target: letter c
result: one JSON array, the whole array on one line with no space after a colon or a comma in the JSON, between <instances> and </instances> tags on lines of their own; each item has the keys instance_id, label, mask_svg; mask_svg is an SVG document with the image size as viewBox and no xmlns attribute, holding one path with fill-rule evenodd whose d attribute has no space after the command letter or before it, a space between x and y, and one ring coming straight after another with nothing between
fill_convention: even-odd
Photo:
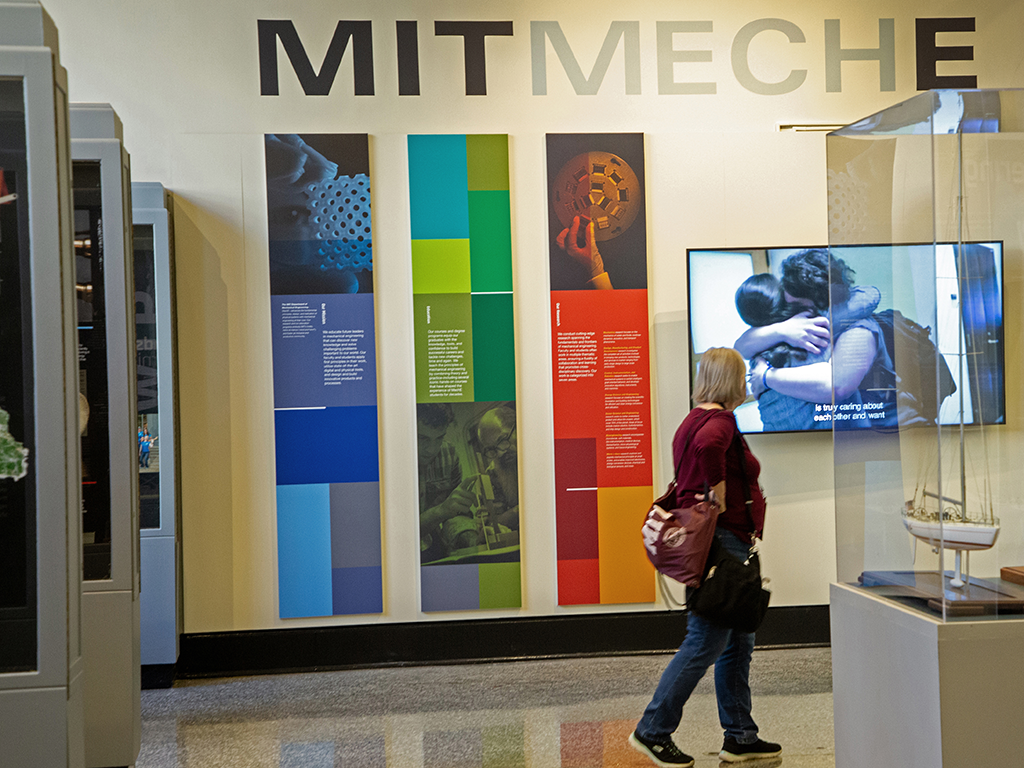
<instances>
[{"instance_id":1,"label":"letter c","mask_svg":"<svg viewBox=\"0 0 1024 768\"><path fill-rule=\"evenodd\" d=\"M760 95L781 95L794 91L803 84L807 76L807 70L793 70L786 79L777 83L767 83L756 78L751 71L749 65L749 47L754 37L761 32L770 30L779 31L786 35L790 43L806 43L805 35L798 26L786 20L769 18L752 21L740 29L734 39L731 54L732 67L737 80L745 89Z\"/></svg>"}]
</instances>

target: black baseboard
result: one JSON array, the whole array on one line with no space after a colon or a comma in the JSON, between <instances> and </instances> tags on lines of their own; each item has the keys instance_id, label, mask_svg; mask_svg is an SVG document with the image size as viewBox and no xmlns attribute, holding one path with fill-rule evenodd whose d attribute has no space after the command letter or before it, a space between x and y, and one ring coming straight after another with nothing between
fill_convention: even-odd
<instances>
[{"instance_id":1,"label":"black baseboard","mask_svg":"<svg viewBox=\"0 0 1024 768\"><path fill-rule=\"evenodd\" d=\"M176 664L147 664L141 666L141 690L172 688L176 676Z\"/></svg>"},{"instance_id":2,"label":"black baseboard","mask_svg":"<svg viewBox=\"0 0 1024 768\"><path fill-rule=\"evenodd\" d=\"M549 617L341 626L182 635L176 677L196 678L388 666L487 662L507 660L667 652L677 649L685 631L685 612L662 611ZM771 608L756 636L757 647L774 647L828 645L830 641L828 605Z\"/></svg>"}]
</instances>

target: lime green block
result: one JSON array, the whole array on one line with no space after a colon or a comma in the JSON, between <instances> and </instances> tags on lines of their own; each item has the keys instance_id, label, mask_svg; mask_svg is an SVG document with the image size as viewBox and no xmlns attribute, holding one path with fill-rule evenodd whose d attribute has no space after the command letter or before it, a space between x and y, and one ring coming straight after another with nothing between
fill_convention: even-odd
<instances>
[{"instance_id":1,"label":"lime green block","mask_svg":"<svg viewBox=\"0 0 1024 768\"><path fill-rule=\"evenodd\" d=\"M470 241L465 239L453 240L412 240L413 294L448 293L469 293L471 289L470 272Z\"/></svg>"},{"instance_id":2,"label":"lime green block","mask_svg":"<svg viewBox=\"0 0 1024 768\"><path fill-rule=\"evenodd\" d=\"M472 299L474 386L474 400L478 402L516 400L514 317L512 294L473 294Z\"/></svg>"},{"instance_id":3,"label":"lime green block","mask_svg":"<svg viewBox=\"0 0 1024 768\"><path fill-rule=\"evenodd\" d=\"M470 257L471 265L471 282L473 291L512 291L512 260L510 203L508 191L470 191L469 196Z\"/></svg>"},{"instance_id":4,"label":"lime green block","mask_svg":"<svg viewBox=\"0 0 1024 768\"><path fill-rule=\"evenodd\" d=\"M521 590L520 562L508 563L484 563L479 565L480 609L496 609L521 607L522 603Z\"/></svg>"},{"instance_id":5,"label":"lime green block","mask_svg":"<svg viewBox=\"0 0 1024 768\"><path fill-rule=\"evenodd\" d=\"M468 189L472 191L477 190L509 190L509 172L508 139L507 135L466 135Z\"/></svg>"},{"instance_id":6,"label":"lime green block","mask_svg":"<svg viewBox=\"0 0 1024 768\"><path fill-rule=\"evenodd\" d=\"M417 403L444 402L472 402L474 390L474 360L471 295L467 294L415 294L414 299L414 335Z\"/></svg>"},{"instance_id":7,"label":"lime green block","mask_svg":"<svg viewBox=\"0 0 1024 768\"><path fill-rule=\"evenodd\" d=\"M485 727L481 731L483 745L482 768L525 768L526 764L525 751L525 734L523 724Z\"/></svg>"}]
</instances>

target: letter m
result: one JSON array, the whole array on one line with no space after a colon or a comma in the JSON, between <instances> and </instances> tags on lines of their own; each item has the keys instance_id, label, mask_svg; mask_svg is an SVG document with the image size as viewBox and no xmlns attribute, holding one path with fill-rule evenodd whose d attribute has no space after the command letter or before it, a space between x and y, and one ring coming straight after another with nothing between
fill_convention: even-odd
<instances>
[{"instance_id":1,"label":"letter m","mask_svg":"<svg viewBox=\"0 0 1024 768\"><path fill-rule=\"evenodd\" d=\"M343 56L350 40L352 39L354 83L354 95L374 95L372 40L372 21L339 21L319 72L315 72L292 21L288 20L257 20L261 95L279 96L278 58L276 42L279 38L305 95L328 95L336 77Z\"/></svg>"},{"instance_id":2,"label":"letter m","mask_svg":"<svg viewBox=\"0 0 1024 768\"><path fill-rule=\"evenodd\" d=\"M623 40L623 49L625 73L625 94L641 94L641 72L639 46L639 21L612 21L589 77L585 76L582 69L557 21L531 21L531 50L533 81L533 95L547 95L546 40L549 40L574 90L577 95L596 95L607 72L619 40Z\"/></svg>"}]
</instances>

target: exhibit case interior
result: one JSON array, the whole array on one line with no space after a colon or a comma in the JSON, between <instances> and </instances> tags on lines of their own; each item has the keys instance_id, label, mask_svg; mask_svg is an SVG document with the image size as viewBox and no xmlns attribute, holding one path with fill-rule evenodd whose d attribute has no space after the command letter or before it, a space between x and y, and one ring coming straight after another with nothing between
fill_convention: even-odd
<instances>
[{"instance_id":1,"label":"exhibit case interior","mask_svg":"<svg viewBox=\"0 0 1024 768\"><path fill-rule=\"evenodd\" d=\"M1015 349L1021 333L1019 283L1024 244L1019 213L1024 203L1024 91L929 91L827 135L831 306L836 313L858 285L877 289L881 299L871 316L846 320L832 328L832 404L820 406L834 426L838 579L945 620L984 617L1020 617L1024 611L1024 548L1018 521L1021 513L1015 475L1024 455L1019 418L1020 382L1015 369L1005 364L1005 349ZM858 261L855 274L841 256L853 246L873 250L873 259Z\"/></svg>"},{"instance_id":2,"label":"exhibit case interior","mask_svg":"<svg viewBox=\"0 0 1024 768\"><path fill-rule=\"evenodd\" d=\"M830 377L831 399L816 406L833 427L838 581L830 593L836 767L885 763L899 751L911 766L998 766L1020 760L1015 736L1024 725L1024 711L1012 705L1024 683L1024 673L1017 662L1024 633L1024 560L1018 475L1024 454L1020 424L1021 380L1011 361L1019 354L1022 328L1020 287L1024 242L1019 213L1024 203L1024 90L943 90L926 92L827 135L829 250L822 259L808 259L801 280L829 285L832 353L819 372L806 367L801 378L810 383L818 373ZM878 305L869 315L849 311L855 296L866 289L878 295ZM843 258L854 248L873 254L852 264ZM914 750L905 750L907 735L913 734Z\"/></svg>"}]
</instances>

